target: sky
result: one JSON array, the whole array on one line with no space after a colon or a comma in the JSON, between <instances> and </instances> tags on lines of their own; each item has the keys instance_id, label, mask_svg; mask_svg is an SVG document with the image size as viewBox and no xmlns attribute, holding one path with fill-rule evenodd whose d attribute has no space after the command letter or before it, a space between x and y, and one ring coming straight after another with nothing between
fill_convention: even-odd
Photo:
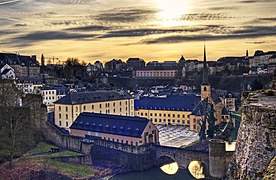
<instances>
[{"instance_id":1,"label":"sky","mask_svg":"<svg viewBox=\"0 0 276 180\"><path fill-rule=\"evenodd\" d=\"M224 56L244 56L247 49L252 56L255 50L260 49L265 51L276 50L276 0L271 0L0 0L0 52L16 52L26 55L36 54L39 58L43 53L47 60L53 57L58 58L60 62L64 61L69 57L75 57L88 62L94 62L98 60L106 62L114 58L126 61L130 57L138 57L148 61L156 60L161 61L169 60L178 61L182 55L187 59L197 59L202 60L204 40L207 47L207 60L215 60Z\"/></svg>"}]
</instances>

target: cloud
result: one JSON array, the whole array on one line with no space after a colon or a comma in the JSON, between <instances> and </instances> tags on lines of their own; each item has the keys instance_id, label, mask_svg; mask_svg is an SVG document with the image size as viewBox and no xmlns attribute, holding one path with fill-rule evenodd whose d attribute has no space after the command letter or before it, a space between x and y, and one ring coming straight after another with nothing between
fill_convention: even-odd
<instances>
[{"instance_id":1,"label":"cloud","mask_svg":"<svg viewBox=\"0 0 276 180\"><path fill-rule=\"evenodd\" d=\"M181 16L180 20L189 21L201 21L205 20L203 21L210 20L224 20L233 19L237 18L233 16L229 16L223 13L193 13L189 14L185 14L182 18Z\"/></svg>"},{"instance_id":2,"label":"cloud","mask_svg":"<svg viewBox=\"0 0 276 180\"><path fill-rule=\"evenodd\" d=\"M86 26L76 27L71 28L67 28L66 30L73 31L85 31L83 32L90 31L100 31L111 30L112 28L110 27L98 25L90 25Z\"/></svg>"},{"instance_id":3,"label":"cloud","mask_svg":"<svg viewBox=\"0 0 276 180\"><path fill-rule=\"evenodd\" d=\"M35 32L32 32L28 34L18 36L12 39L17 40L19 40L20 43L20 40L25 41L34 41L53 40L64 40L81 39L85 39L90 38L95 36L96 35L86 34L74 33L70 33L58 31L39 31Z\"/></svg>"},{"instance_id":4,"label":"cloud","mask_svg":"<svg viewBox=\"0 0 276 180\"><path fill-rule=\"evenodd\" d=\"M268 18L258 18L257 20L261 21L272 22L276 22L276 17L270 17Z\"/></svg>"},{"instance_id":5,"label":"cloud","mask_svg":"<svg viewBox=\"0 0 276 180\"><path fill-rule=\"evenodd\" d=\"M257 3L266 3L275 2L275 0L242 0L238 2L248 4Z\"/></svg>"},{"instance_id":6,"label":"cloud","mask_svg":"<svg viewBox=\"0 0 276 180\"><path fill-rule=\"evenodd\" d=\"M110 31L99 37L102 38L122 37L135 37L153 35L163 34L176 33L183 33L187 32L192 33L206 32L219 33L223 34L229 32L232 27L229 27L221 25L208 25L204 26L188 27L166 28L150 28L134 29L124 30Z\"/></svg>"},{"instance_id":7,"label":"cloud","mask_svg":"<svg viewBox=\"0 0 276 180\"><path fill-rule=\"evenodd\" d=\"M268 42L266 41L253 41L251 42L247 42L245 43L252 44L264 44Z\"/></svg>"},{"instance_id":8,"label":"cloud","mask_svg":"<svg viewBox=\"0 0 276 180\"><path fill-rule=\"evenodd\" d=\"M128 7L130 8L117 8L109 10L99 14L96 18L96 19L100 21L111 22L134 22L139 21L146 20L157 11L153 10L147 9L142 9L134 8Z\"/></svg>"},{"instance_id":9,"label":"cloud","mask_svg":"<svg viewBox=\"0 0 276 180\"><path fill-rule=\"evenodd\" d=\"M168 36L152 39L146 39L141 42L146 44L165 43L177 43L190 41L194 41L215 40L224 40L235 39L256 38L268 36L276 36L276 27L272 26L271 27L265 26L266 27L260 26L255 27L251 26L249 26L242 29L233 31L231 34L218 34L214 35L210 34L198 35L178 35Z\"/></svg>"},{"instance_id":10,"label":"cloud","mask_svg":"<svg viewBox=\"0 0 276 180\"><path fill-rule=\"evenodd\" d=\"M3 0L5 1L0 1L0 5L4 5L13 4L21 1L19 0Z\"/></svg>"}]
</instances>

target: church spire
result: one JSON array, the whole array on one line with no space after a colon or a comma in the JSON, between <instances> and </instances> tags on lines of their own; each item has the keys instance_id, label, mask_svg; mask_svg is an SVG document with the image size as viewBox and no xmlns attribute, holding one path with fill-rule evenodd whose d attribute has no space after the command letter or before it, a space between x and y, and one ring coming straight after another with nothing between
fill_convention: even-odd
<instances>
[{"instance_id":1,"label":"church spire","mask_svg":"<svg viewBox=\"0 0 276 180\"><path fill-rule=\"evenodd\" d=\"M203 80L202 84L208 84L209 83L208 80L208 71L207 62L206 58L207 60L206 55L206 51L205 42L204 45L204 60L203 75Z\"/></svg>"}]
</instances>

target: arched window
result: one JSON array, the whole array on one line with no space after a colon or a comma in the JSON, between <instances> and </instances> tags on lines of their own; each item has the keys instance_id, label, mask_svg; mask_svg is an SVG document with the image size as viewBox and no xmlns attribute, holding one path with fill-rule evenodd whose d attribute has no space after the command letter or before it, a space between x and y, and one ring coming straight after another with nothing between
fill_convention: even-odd
<instances>
[{"instance_id":1,"label":"arched window","mask_svg":"<svg viewBox=\"0 0 276 180\"><path fill-rule=\"evenodd\" d=\"M204 87L204 91L207 91L207 87Z\"/></svg>"}]
</instances>

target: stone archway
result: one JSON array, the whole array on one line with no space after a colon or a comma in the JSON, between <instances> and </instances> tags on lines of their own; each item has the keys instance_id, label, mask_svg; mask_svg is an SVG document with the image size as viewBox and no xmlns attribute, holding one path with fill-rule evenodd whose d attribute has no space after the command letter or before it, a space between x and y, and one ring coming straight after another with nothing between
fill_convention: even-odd
<instances>
[{"instance_id":1,"label":"stone archway","mask_svg":"<svg viewBox=\"0 0 276 180\"><path fill-rule=\"evenodd\" d=\"M192 176L196 179L200 179L204 178L208 175L208 171L207 167L204 163L200 161L195 160L190 162L187 168L189 172L191 175Z\"/></svg>"}]
</instances>

